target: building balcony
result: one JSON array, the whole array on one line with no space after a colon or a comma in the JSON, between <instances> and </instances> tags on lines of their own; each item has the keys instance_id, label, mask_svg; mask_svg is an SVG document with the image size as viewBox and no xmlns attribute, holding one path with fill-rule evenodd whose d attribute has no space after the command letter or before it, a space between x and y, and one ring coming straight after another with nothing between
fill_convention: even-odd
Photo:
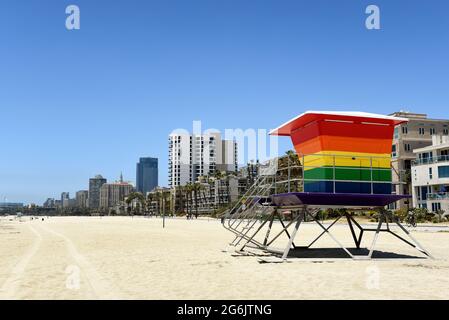
<instances>
[{"instance_id":1,"label":"building balcony","mask_svg":"<svg viewBox=\"0 0 449 320\"><path fill-rule=\"evenodd\" d=\"M427 200L449 200L449 193L447 192L442 192L440 193L431 193L427 194Z\"/></svg>"},{"instance_id":2,"label":"building balcony","mask_svg":"<svg viewBox=\"0 0 449 320\"><path fill-rule=\"evenodd\" d=\"M416 159L412 161L412 166L424 165L438 163L445 162L449 162L449 156L447 155L443 155L435 157L420 159Z\"/></svg>"}]
</instances>

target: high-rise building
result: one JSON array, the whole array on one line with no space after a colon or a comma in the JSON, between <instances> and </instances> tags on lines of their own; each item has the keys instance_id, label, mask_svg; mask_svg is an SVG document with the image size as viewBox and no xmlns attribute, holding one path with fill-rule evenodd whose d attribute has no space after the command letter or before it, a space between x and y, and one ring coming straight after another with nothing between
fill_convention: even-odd
<instances>
[{"instance_id":1,"label":"high-rise building","mask_svg":"<svg viewBox=\"0 0 449 320\"><path fill-rule=\"evenodd\" d=\"M237 142L230 140L221 140L222 145L221 148L222 152L221 153L221 160L217 162L216 169L220 171L233 172L238 172L238 157Z\"/></svg>"},{"instance_id":2,"label":"high-rise building","mask_svg":"<svg viewBox=\"0 0 449 320\"><path fill-rule=\"evenodd\" d=\"M48 199L44 202L43 207L46 208L55 208L56 204L55 206L55 199L53 198L46 198Z\"/></svg>"},{"instance_id":3,"label":"high-rise building","mask_svg":"<svg viewBox=\"0 0 449 320\"><path fill-rule=\"evenodd\" d=\"M72 208L76 206L76 200L74 199L69 198L65 198L62 203L62 207L65 208Z\"/></svg>"},{"instance_id":4,"label":"high-rise building","mask_svg":"<svg viewBox=\"0 0 449 320\"><path fill-rule=\"evenodd\" d=\"M70 199L69 192L62 192L61 195L61 201L63 204L64 200L69 199Z\"/></svg>"},{"instance_id":5,"label":"high-rise building","mask_svg":"<svg viewBox=\"0 0 449 320\"><path fill-rule=\"evenodd\" d=\"M158 184L158 158L145 157L140 159L136 166L136 190L144 194L144 195L154 189Z\"/></svg>"},{"instance_id":6,"label":"high-rise building","mask_svg":"<svg viewBox=\"0 0 449 320\"><path fill-rule=\"evenodd\" d=\"M119 181L112 183L105 183L101 186L100 191L100 208L104 209L113 207L117 205L127 197L130 193L134 191L134 187L130 183L123 181L122 174Z\"/></svg>"},{"instance_id":7,"label":"high-rise building","mask_svg":"<svg viewBox=\"0 0 449 320\"><path fill-rule=\"evenodd\" d=\"M76 206L79 208L86 208L89 206L88 197L89 192L86 190L81 190L77 192L76 193Z\"/></svg>"},{"instance_id":8,"label":"high-rise building","mask_svg":"<svg viewBox=\"0 0 449 320\"><path fill-rule=\"evenodd\" d=\"M95 209L100 207L100 187L108 181L100 175L96 175L95 177L90 179L89 182L89 208L91 208Z\"/></svg>"},{"instance_id":9,"label":"high-rise building","mask_svg":"<svg viewBox=\"0 0 449 320\"><path fill-rule=\"evenodd\" d=\"M426 147L432 145L432 136L437 135L449 135L449 120L437 119L429 119L426 114L420 114L402 111L391 114L393 116L410 119L407 123L397 125L394 131L392 150L392 166L393 170L392 174L393 190L396 194L412 194L411 183L411 163L416 157L414 150ZM392 208L402 208L406 206L405 201L401 200Z\"/></svg>"},{"instance_id":10,"label":"high-rise building","mask_svg":"<svg viewBox=\"0 0 449 320\"><path fill-rule=\"evenodd\" d=\"M71 206L70 199L71 201L70 197L69 192L62 192L61 195L61 199L60 199L62 207L65 208L67 208Z\"/></svg>"},{"instance_id":11,"label":"high-rise building","mask_svg":"<svg viewBox=\"0 0 449 320\"><path fill-rule=\"evenodd\" d=\"M168 165L169 171L169 187L183 185L197 181L198 177L212 174L216 171L232 171L236 172L238 168L237 153L237 145L236 141L222 140L219 132L217 132L199 135L187 134L171 134L169 137L169 161Z\"/></svg>"}]
</instances>

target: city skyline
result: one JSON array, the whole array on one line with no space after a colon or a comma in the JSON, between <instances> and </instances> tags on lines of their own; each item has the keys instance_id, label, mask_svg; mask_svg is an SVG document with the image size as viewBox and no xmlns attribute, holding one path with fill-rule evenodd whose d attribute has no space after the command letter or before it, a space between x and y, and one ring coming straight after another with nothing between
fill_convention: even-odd
<instances>
[{"instance_id":1,"label":"city skyline","mask_svg":"<svg viewBox=\"0 0 449 320\"><path fill-rule=\"evenodd\" d=\"M205 128L216 128L223 132L227 128L254 128L273 129L284 118L292 117L306 110L350 110L388 114L402 110L428 114L429 118L448 119L449 92L446 87L449 70L449 22L446 16L449 8L447 1L434 1L428 7L417 1L375 1L381 11L381 30L365 29L365 9L372 1L333 3L326 1L284 1L281 6L275 0L257 4L243 1L143 2L133 6L124 1L75 1L81 10L81 30L68 31L65 27L65 3L29 3L7 0L0 3L0 35L7 50L1 50L0 98L2 150L6 156L0 157L0 200L41 204L49 197L58 198L62 191L74 192L86 189L86 181L97 174L115 180L121 170L127 179L134 179L136 160L148 156L159 158L159 185L168 185L167 137L176 127L191 130L192 121L201 120ZM280 141L279 154L291 148L287 141Z\"/></svg>"}]
</instances>

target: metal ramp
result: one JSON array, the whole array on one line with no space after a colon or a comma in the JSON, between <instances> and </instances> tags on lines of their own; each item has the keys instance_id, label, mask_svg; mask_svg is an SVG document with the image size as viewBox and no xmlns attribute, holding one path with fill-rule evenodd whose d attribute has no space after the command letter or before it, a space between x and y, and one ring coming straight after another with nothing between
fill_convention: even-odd
<instances>
[{"instance_id":1,"label":"metal ramp","mask_svg":"<svg viewBox=\"0 0 449 320\"><path fill-rule=\"evenodd\" d=\"M231 246L238 246L244 239L248 240L250 238L249 234L252 229L255 228L256 224L262 221L272 213L274 209L271 205L270 196L272 194L275 187L275 177L277 170L278 159L272 159L265 163L260 165L260 171L256 180L241 198L236 205L224 214L222 222L224 228L234 233L235 237L230 243Z\"/></svg>"}]
</instances>

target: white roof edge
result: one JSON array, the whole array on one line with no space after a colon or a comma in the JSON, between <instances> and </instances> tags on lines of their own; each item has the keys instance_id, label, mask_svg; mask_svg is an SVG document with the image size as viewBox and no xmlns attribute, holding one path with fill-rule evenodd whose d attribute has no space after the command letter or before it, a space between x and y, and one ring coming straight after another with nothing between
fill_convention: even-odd
<instances>
[{"instance_id":1,"label":"white roof edge","mask_svg":"<svg viewBox=\"0 0 449 320\"><path fill-rule=\"evenodd\" d=\"M408 122L409 120L410 119L404 118L384 115L364 112L354 111L314 111L310 110L303 113L287 121L281 125L276 128L271 130L268 134L271 134L275 132L284 126L291 122L292 122L301 117L308 114L318 114L339 115L345 116L364 117L368 117L373 118L390 120L403 121Z\"/></svg>"},{"instance_id":2,"label":"white roof edge","mask_svg":"<svg viewBox=\"0 0 449 320\"><path fill-rule=\"evenodd\" d=\"M449 147L449 142L445 142L437 145L432 145L420 148L414 149L413 148L413 153L417 153L442 149Z\"/></svg>"}]
</instances>

